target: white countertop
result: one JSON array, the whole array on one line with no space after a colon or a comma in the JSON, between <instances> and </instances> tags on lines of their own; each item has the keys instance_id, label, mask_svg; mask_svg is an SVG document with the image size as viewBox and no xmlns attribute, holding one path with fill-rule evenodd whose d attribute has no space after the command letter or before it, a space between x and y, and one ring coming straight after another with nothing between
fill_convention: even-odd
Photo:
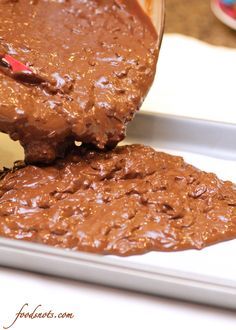
<instances>
[{"instance_id":1,"label":"white countertop","mask_svg":"<svg viewBox=\"0 0 236 330\"><path fill-rule=\"evenodd\" d=\"M235 330L236 326L236 317L234 312L170 300L162 298L101 287L68 280L27 273L19 271L0 268L0 286L1 290L0 309L0 327L9 325L13 319L15 314L24 303L29 303L29 311L32 311L38 304L42 305L41 311L49 310L74 312L75 318L71 320L46 319L26 320L18 320L11 329L21 330L64 329L77 330L81 329L86 330L96 329L109 330L133 329L137 330L150 329L170 329L193 330L206 329L223 330L221 329Z\"/></svg>"},{"instance_id":2,"label":"white countertop","mask_svg":"<svg viewBox=\"0 0 236 330\"><path fill-rule=\"evenodd\" d=\"M156 111L162 113L172 114L231 123L236 123L236 103L235 99L236 91L236 85L235 81L236 77L236 49L212 46L198 40L188 37L177 35L165 35L160 54L156 78L152 88L143 106L142 110Z\"/></svg>"},{"instance_id":3,"label":"white countertop","mask_svg":"<svg viewBox=\"0 0 236 330\"><path fill-rule=\"evenodd\" d=\"M56 313L61 312L72 312L76 316L72 319L19 319L10 329L63 329L77 330L98 329L108 330L125 329L158 329L162 326L166 329L203 329L207 328L236 330L236 313L229 311L156 297L101 287L89 284L35 274L0 267L0 329L11 324L17 312L26 302L30 305L24 310L31 312L40 304L39 313L51 310ZM186 37L174 36L165 36L160 59L157 78L151 91L143 107L143 111L148 110L171 114L188 115L186 116L236 123L235 86L233 80L236 74L236 51L210 46Z\"/></svg>"}]
</instances>

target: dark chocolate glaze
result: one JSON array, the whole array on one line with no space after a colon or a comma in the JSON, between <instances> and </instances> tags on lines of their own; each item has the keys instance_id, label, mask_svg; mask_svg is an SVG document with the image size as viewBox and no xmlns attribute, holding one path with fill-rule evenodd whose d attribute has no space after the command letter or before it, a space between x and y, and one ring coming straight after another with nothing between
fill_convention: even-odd
<instances>
[{"instance_id":1,"label":"dark chocolate glaze","mask_svg":"<svg viewBox=\"0 0 236 330\"><path fill-rule=\"evenodd\" d=\"M114 254L123 256L143 253L154 250L167 251L174 251L192 248L201 249L210 244L236 238L236 186L231 183L219 180L214 174L203 172L190 165L186 164L182 158L155 151L151 148L139 145L131 145L117 148L110 152L94 151L79 147L62 160L58 160L54 166L40 167L28 166L4 173L0 183L0 236L42 243L69 249L107 254Z\"/></svg>"},{"instance_id":2,"label":"dark chocolate glaze","mask_svg":"<svg viewBox=\"0 0 236 330\"><path fill-rule=\"evenodd\" d=\"M8 133L14 141L19 139L25 150L26 161L30 163L39 162L49 163L59 156L63 156L65 149L76 141L92 144L102 149L107 146L114 146L124 138L126 125L140 107L153 81L158 53L157 48L157 36L151 21L139 6L136 0L62 0L58 1L42 0L9 0L0 2L0 59L6 54L8 54L27 66L33 72L13 73L4 61L0 61L0 131Z\"/></svg>"}]
</instances>

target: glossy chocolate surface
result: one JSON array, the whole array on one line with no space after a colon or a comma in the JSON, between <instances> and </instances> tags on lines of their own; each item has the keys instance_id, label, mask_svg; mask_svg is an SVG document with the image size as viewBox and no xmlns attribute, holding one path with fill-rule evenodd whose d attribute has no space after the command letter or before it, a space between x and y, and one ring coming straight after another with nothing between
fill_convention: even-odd
<instances>
[{"instance_id":1,"label":"glossy chocolate surface","mask_svg":"<svg viewBox=\"0 0 236 330\"><path fill-rule=\"evenodd\" d=\"M114 254L123 256L143 253L154 250L163 251L174 251L193 248L200 249L214 243L236 238L236 186L230 182L222 182L214 174L203 172L190 165L186 164L182 158L155 151L151 148L139 145L131 145L117 148L110 152L94 151L80 147L71 152L64 160L58 160L54 166L40 167L28 166L2 174L3 178L0 182L0 235L14 239L32 241L75 250L107 254Z\"/></svg>"},{"instance_id":2,"label":"glossy chocolate surface","mask_svg":"<svg viewBox=\"0 0 236 330\"><path fill-rule=\"evenodd\" d=\"M136 0L92 0L88 1L76 0L8 0L0 2L0 130L10 135L13 140L19 140L24 148L27 162L32 163L38 162L47 163L64 154L65 150L73 144L75 140L92 144L102 149L107 146L114 146L124 138L126 125L138 110L152 83L155 73L158 52L156 48L157 36L150 20L141 9ZM6 54L25 65L30 70L21 72L13 72L11 66L3 59Z\"/></svg>"}]
</instances>

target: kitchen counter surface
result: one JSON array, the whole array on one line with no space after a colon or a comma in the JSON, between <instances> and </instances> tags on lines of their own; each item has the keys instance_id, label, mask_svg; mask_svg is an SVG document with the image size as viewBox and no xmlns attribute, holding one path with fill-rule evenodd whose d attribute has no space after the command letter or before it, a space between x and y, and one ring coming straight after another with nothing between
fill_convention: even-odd
<instances>
[{"instance_id":1,"label":"kitchen counter surface","mask_svg":"<svg viewBox=\"0 0 236 330\"><path fill-rule=\"evenodd\" d=\"M217 46L223 46L227 47L236 48L236 31L232 30L220 22L213 14L210 7L210 0L166 0L166 33L178 33L193 37Z\"/></svg>"}]
</instances>

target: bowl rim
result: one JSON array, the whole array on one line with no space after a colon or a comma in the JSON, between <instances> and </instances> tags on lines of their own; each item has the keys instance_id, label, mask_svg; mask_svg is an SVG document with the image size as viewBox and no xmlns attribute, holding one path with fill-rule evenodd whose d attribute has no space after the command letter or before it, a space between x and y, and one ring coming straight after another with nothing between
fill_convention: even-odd
<instances>
[{"instance_id":1,"label":"bowl rim","mask_svg":"<svg viewBox=\"0 0 236 330\"><path fill-rule=\"evenodd\" d=\"M160 49L163 39L165 27L166 13L166 4L165 0L160 0L160 5L161 11L160 20L159 31L157 31L158 35L158 48Z\"/></svg>"}]
</instances>

